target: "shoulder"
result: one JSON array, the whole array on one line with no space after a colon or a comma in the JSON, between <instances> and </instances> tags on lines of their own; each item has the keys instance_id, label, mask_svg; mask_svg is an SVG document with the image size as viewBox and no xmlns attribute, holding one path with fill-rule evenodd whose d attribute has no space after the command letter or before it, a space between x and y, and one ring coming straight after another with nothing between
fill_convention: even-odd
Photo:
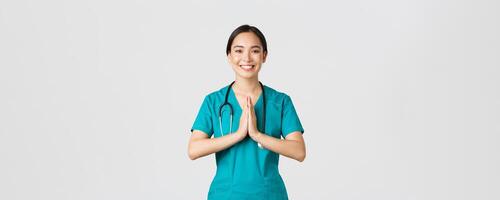
<instances>
[{"instance_id":1,"label":"shoulder","mask_svg":"<svg viewBox=\"0 0 500 200\"><path fill-rule=\"evenodd\" d=\"M204 100L205 101L208 103L214 103L220 101L220 99L224 98L227 91L228 86L224 86L224 87L214 90L205 95Z\"/></svg>"},{"instance_id":2,"label":"shoulder","mask_svg":"<svg viewBox=\"0 0 500 200\"><path fill-rule=\"evenodd\" d=\"M266 95L265 93L266 98L273 102L278 103L282 103L290 100L290 96L284 92L280 91L277 90L269 86L265 85L264 88Z\"/></svg>"}]
</instances>

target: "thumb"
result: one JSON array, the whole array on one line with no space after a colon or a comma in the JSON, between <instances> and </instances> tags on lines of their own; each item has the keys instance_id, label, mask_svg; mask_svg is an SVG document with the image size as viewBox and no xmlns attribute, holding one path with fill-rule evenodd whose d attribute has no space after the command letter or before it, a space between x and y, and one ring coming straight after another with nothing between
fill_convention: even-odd
<instances>
[{"instance_id":1,"label":"thumb","mask_svg":"<svg viewBox=\"0 0 500 200\"><path fill-rule=\"evenodd\" d=\"M247 96L247 113L246 113L248 117L246 118L250 119L251 117L250 113L251 113L250 107L251 101L249 96Z\"/></svg>"},{"instance_id":2,"label":"thumb","mask_svg":"<svg viewBox=\"0 0 500 200\"><path fill-rule=\"evenodd\" d=\"M248 95L246 98L246 106L248 110L250 106L250 98Z\"/></svg>"},{"instance_id":3,"label":"thumb","mask_svg":"<svg viewBox=\"0 0 500 200\"><path fill-rule=\"evenodd\" d=\"M248 118L249 107L248 104L248 95L246 98L245 108L244 109L244 113L246 116L244 117Z\"/></svg>"}]
</instances>

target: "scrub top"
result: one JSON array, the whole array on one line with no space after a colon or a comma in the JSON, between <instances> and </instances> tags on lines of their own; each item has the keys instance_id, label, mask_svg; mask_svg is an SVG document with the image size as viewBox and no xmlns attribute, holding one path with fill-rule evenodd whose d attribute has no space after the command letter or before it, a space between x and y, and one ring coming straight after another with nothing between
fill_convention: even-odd
<instances>
[{"instance_id":1,"label":"scrub top","mask_svg":"<svg viewBox=\"0 0 500 200\"><path fill-rule=\"evenodd\" d=\"M248 136L246 138L226 149L216 153L216 162L217 168L215 176L210 186L208 197L209 200L231 199L260 200L281 200L288 199L286 188L278 170L279 154L263 148L259 148L256 142ZM266 126L265 133L276 138L285 137L289 134L296 131L304 132L303 128L298 117L290 97L269 87L264 86L264 91L266 99ZM202 104L191 130L199 130L205 133L210 137L221 137L218 118L219 108L224 102L225 97L228 85L220 90L211 93L206 96ZM224 106L222 112L222 128L224 135L238 130L239 123L242 109L237 100L233 90L229 90L228 102L232 105L233 111L233 122L231 132L229 124L230 123L229 106ZM260 95L254 107L257 120L257 128L263 133L263 103L262 95Z\"/></svg>"}]
</instances>

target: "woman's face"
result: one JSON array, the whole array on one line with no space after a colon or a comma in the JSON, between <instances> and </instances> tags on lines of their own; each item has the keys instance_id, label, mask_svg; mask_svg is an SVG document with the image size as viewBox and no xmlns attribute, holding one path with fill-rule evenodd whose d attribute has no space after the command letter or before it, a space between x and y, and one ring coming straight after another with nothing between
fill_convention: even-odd
<instances>
[{"instance_id":1,"label":"woman's face","mask_svg":"<svg viewBox=\"0 0 500 200\"><path fill-rule=\"evenodd\" d=\"M231 65L237 76L244 78L252 78L257 77L262 65L265 61L267 53L263 51L262 45L258 37L254 33L250 32L244 32L237 35L234 39L231 45L231 50L228 56L228 60Z\"/></svg>"}]
</instances>

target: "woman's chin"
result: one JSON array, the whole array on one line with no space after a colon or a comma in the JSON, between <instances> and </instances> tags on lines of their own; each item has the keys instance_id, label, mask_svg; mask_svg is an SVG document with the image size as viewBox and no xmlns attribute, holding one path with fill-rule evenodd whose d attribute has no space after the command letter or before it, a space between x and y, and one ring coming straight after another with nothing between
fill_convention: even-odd
<instances>
[{"instance_id":1,"label":"woman's chin","mask_svg":"<svg viewBox=\"0 0 500 200\"><path fill-rule=\"evenodd\" d=\"M239 69L235 70L234 70L236 75L239 77L247 79L253 78L257 76L258 74L258 70L247 71Z\"/></svg>"},{"instance_id":2,"label":"woman's chin","mask_svg":"<svg viewBox=\"0 0 500 200\"><path fill-rule=\"evenodd\" d=\"M237 72L237 75L242 78L249 79L253 78L257 76L257 73L255 72Z\"/></svg>"},{"instance_id":3,"label":"woman's chin","mask_svg":"<svg viewBox=\"0 0 500 200\"><path fill-rule=\"evenodd\" d=\"M250 79L257 77L260 70L260 68L256 67L258 68L245 69L239 66L234 66L233 64L233 69L236 75L237 76L241 78Z\"/></svg>"}]
</instances>

